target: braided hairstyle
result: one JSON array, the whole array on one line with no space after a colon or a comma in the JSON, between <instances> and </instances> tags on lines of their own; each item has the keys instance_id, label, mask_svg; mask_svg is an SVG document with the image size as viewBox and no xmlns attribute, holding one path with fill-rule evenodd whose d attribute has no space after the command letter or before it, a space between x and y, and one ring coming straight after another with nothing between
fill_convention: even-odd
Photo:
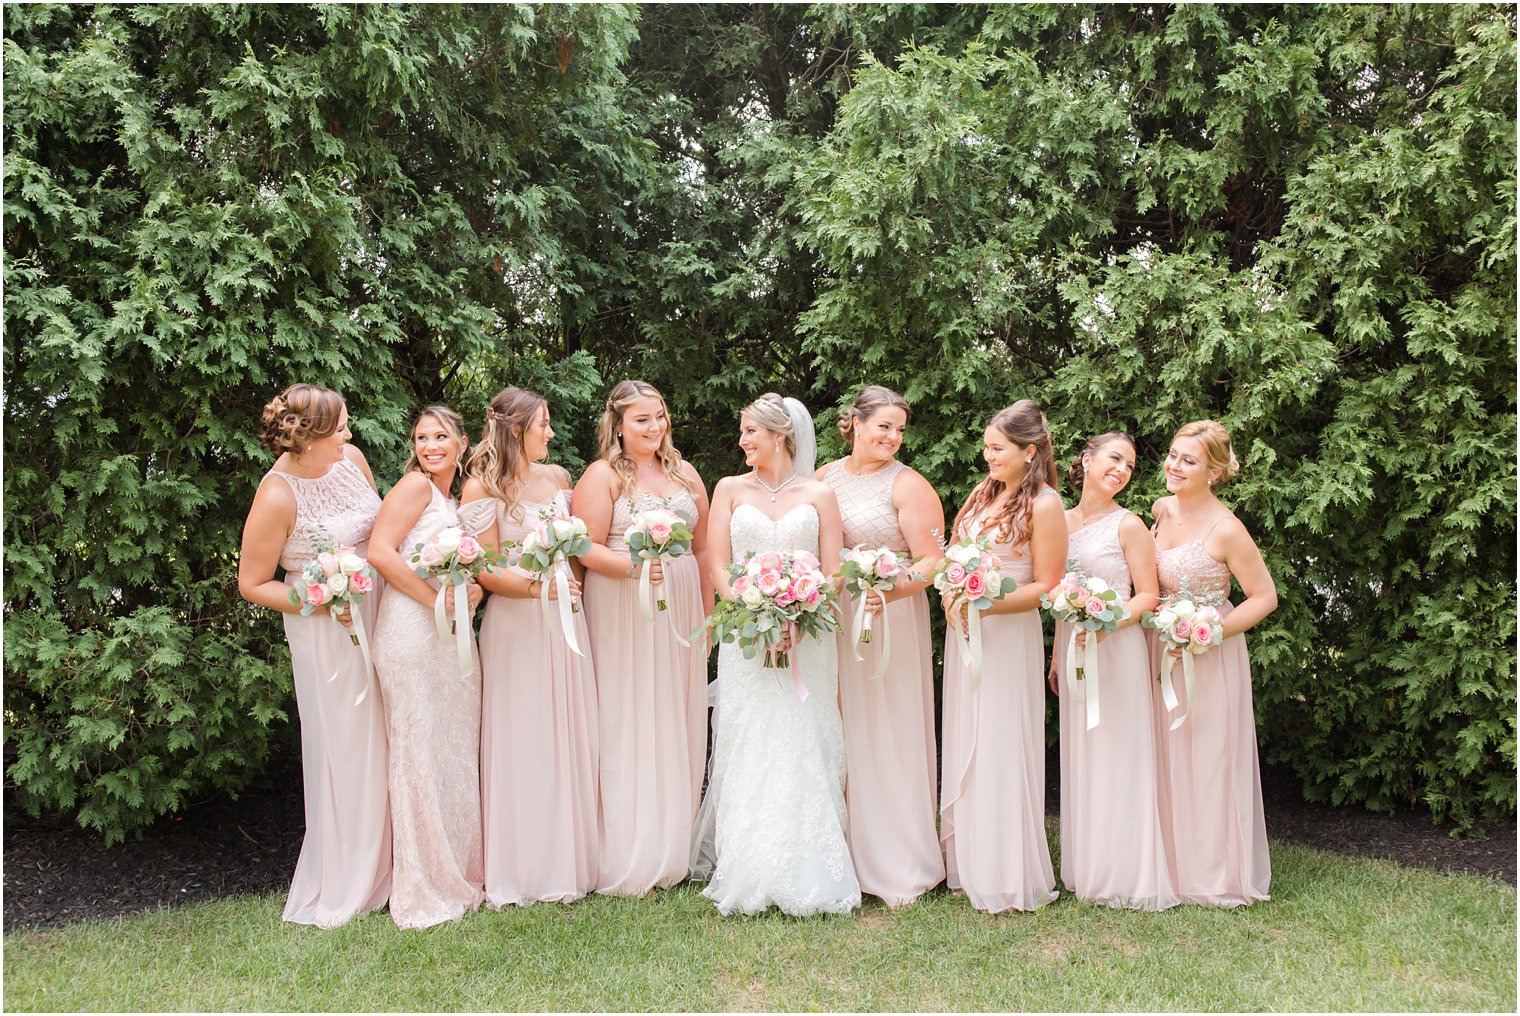
<instances>
[{"instance_id":1,"label":"braided hairstyle","mask_svg":"<svg viewBox=\"0 0 1520 1016\"><path fill-rule=\"evenodd\" d=\"M489 494L503 501L513 519L521 522L523 515L519 500L531 463L524 450L525 435L540 410L548 405L546 399L536 392L516 387L507 387L492 398L487 411L482 436L470 458L467 469L468 474L479 481Z\"/></svg>"}]
</instances>

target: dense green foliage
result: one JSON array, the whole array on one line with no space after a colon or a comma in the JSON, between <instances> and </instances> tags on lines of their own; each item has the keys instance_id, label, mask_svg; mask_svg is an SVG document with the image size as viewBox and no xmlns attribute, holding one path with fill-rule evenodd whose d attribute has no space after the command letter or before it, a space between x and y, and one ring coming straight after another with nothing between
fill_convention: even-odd
<instances>
[{"instance_id":1,"label":"dense green foliage","mask_svg":"<svg viewBox=\"0 0 1520 1016\"><path fill-rule=\"evenodd\" d=\"M589 456L600 395L617 377L645 376L670 397L681 444L709 481L738 467L730 441L737 407L771 387L817 408L824 452L836 451L831 411L869 381L896 387L916 405L907 457L955 507L977 477L981 422L1017 396L1042 400L1064 455L1089 434L1119 425L1138 437L1141 465L1129 502L1142 512L1161 489L1154 467L1180 422L1215 416L1233 430L1245 469L1222 494L1259 537L1283 606L1250 636L1262 740L1269 758L1292 763L1312 796L1388 809L1419 803L1464 828L1515 813L1515 12L1498 6L1214 7L651 5L647 6L6 8L5 233L6 759L8 782L28 807L64 807L112 836L257 771L290 695L279 627L237 603L233 580L240 517L267 460L251 438L259 406L290 379L342 389L383 486L395 475L411 409L442 396L474 419L502 383L539 386L555 406L558 457L573 469Z\"/></svg>"}]
</instances>

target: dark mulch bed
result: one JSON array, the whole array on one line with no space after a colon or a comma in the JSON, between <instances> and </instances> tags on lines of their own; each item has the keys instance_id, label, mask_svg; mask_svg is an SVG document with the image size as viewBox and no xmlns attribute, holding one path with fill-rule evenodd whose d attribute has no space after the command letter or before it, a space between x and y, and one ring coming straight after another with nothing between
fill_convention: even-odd
<instances>
[{"instance_id":1,"label":"dark mulch bed","mask_svg":"<svg viewBox=\"0 0 1520 1016\"><path fill-rule=\"evenodd\" d=\"M6 804L4 834L4 929L32 926L54 926L87 918L112 917L152 908L243 893L284 892L294 867L303 830L299 766L290 758L276 765L262 787L244 793L237 801L220 797L156 824L143 838L105 849L98 837L58 818L33 819ZM1263 767L1263 790L1268 830L1271 838L1339 852L1389 858L1408 865L1484 875L1516 884L1516 828L1513 822L1489 830L1486 839L1452 839L1445 828L1433 826L1424 811L1381 816L1355 807L1334 808L1305 802L1291 773L1278 767ZM1049 801L1054 808L1058 795L1055 753L1051 753Z\"/></svg>"}]
</instances>

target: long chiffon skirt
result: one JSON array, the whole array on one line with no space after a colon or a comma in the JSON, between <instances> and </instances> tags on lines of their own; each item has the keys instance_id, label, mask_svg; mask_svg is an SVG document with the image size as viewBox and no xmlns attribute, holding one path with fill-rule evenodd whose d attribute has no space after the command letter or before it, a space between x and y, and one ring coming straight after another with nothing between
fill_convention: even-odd
<instances>
[{"instance_id":1,"label":"long chiffon skirt","mask_svg":"<svg viewBox=\"0 0 1520 1016\"><path fill-rule=\"evenodd\" d=\"M442 642L437 632L432 611L400 592L392 591L381 604L375 632L375 661L384 695L390 755L390 790L395 859L389 913L401 928L424 928L458 918L482 902L483 871L480 778L481 685L478 657L465 677L459 674L459 659L454 641Z\"/></svg>"},{"instance_id":2,"label":"long chiffon skirt","mask_svg":"<svg viewBox=\"0 0 1520 1016\"><path fill-rule=\"evenodd\" d=\"M1155 911L1177 905L1162 832L1158 785L1157 748L1152 699L1160 700L1145 632L1136 625L1108 635L1098 646L1100 724L1087 730L1088 706L1083 698L1092 694L1091 673L1075 699L1066 686L1063 665L1060 698L1061 801L1060 806L1061 880L1078 898L1115 907ZM1062 623L1056 629L1057 646L1066 653L1072 628Z\"/></svg>"},{"instance_id":3,"label":"long chiffon skirt","mask_svg":"<svg viewBox=\"0 0 1520 1016\"><path fill-rule=\"evenodd\" d=\"M486 897L491 906L575 901L595 889L598 870L598 752L595 675L591 660L584 611L572 615L584 657L573 654L559 632L557 616L551 631L537 600L489 596L480 631L482 698L481 767Z\"/></svg>"},{"instance_id":4,"label":"long chiffon skirt","mask_svg":"<svg viewBox=\"0 0 1520 1016\"><path fill-rule=\"evenodd\" d=\"M842 632L838 649L847 779L848 838L862 892L875 895L892 905L907 904L945 879L945 868L936 829L936 762L932 660L927 597L920 595L891 603L873 625L872 643L852 646L849 631ZM887 670L880 679L873 679L884 644L883 620L888 627L891 653ZM846 598L846 617L854 619L855 602Z\"/></svg>"},{"instance_id":5,"label":"long chiffon skirt","mask_svg":"<svg viewBox=\"0 0 1520 1016\"><path fill-rule=\"evenodd\" d=\"M1178 895L1188 902L1230 908L1269 899L1271 871L1262 800L1249 663L1244 636L1234 636L1196 658L1194 705L1179 730L1168 729L1185 704L1180 664L1174 668L1173 679L1181 704L1177 713L1167 714L1158 692L1155 714L1161 751L1160 795L1164 829ZM1152 638L1153 658L1159 661L1159 647Z\"/></svg>"},{"instance_id":6,"label":"long chiffon skirt","mask_svg":"<svg viewBox=\"0 0 1520 1016\"><path fill-rule=\"evenodd\" d=\"M689 554L664 565L665 576L651 600L666 599L668 611L654 609L653 621L646 620L638 605L638 582L589 573L586 580L586 613L597 674L600 764L600 851L598 891L612 895L641 896L656 887L667 887L687 878L693 827L700 799L707 740L707 695L705 641L700 635L689 648L681 646L676 635L687 637L703 620L698 562Z\"/></svg>"},{"instance_id":7,"label":"long chiffon skirt","mask_svg":"<svg viewBox=\"0 0 1520 1016\"><path fill-rule=\"evenodd\" d=\"M386 904L391 885L392 846L387 784L387 742L383 704L378 681L346 630L325 614L308 615L282 614L290 650L300 724L306 831L282 919L330 929ZM371 635L384 585L380 582L358 608ZM367 692L362 702L355 704L361 692Z\"/></svg>"},{"instance_id":8,"label":"long chiffon skirt","mask_svg":"<svg viewBox=\"0 0 1520 1016\"><path fill-rule=\"evenodd\" d=\"M949 889L962 889L975 908L994 913L1011 909L1034 910L1058 898L1044 824L1044 700L1046 675L1041 628L1035 611L982 618L983 678L979 690L971 690L969 658L964 641L953 629L947 632L943 705L944 721L940 837L944 848Z\"/></svg>"}]
</instances>

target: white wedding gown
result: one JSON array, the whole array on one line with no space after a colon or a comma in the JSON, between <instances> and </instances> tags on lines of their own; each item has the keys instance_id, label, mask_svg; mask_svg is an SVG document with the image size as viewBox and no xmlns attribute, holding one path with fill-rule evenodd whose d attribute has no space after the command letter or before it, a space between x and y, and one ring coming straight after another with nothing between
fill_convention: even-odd
<instances>
[{"instance_id":1,"label":"white wedding gown","mask_svg":"<svg viewBox=\"0 0 1520 1016\"><path fill-rule=\"evenodd\" d=\"M762 653L747 661L737 643L721 645L716 690L713 763L694 850L693 876L711 878L702 894L713 900L722 914L756 914L773 905L794 916L849 912L860 904L860 890L846 840L845 765L835 638L805 638L793 654L809 693L805 702L797 698L790 669L765 668ZM817 511L810 504L796 507L774 522L753 505L740 505L730 517L731 547L736 561L753 552L776 550L819 552Z\"/></svg>"}]
</instances>

